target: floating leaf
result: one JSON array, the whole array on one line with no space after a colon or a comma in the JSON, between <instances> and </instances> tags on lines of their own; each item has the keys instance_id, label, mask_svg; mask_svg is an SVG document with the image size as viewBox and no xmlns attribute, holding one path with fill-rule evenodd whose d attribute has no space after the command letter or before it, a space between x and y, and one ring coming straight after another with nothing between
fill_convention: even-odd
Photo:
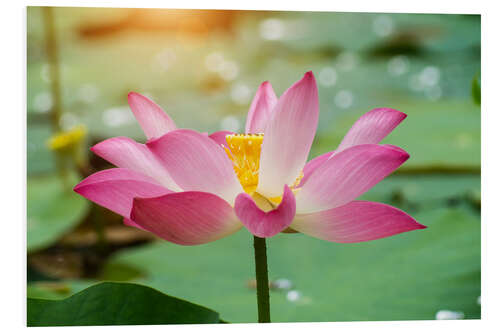
<instances>
[{"instance_id":1,"label":"floating leaf","mask_svg":"<svg viewBox=\"0 0 500 333\"><path fill-rule=\"evenodd\" d=\"M79 178L73 174L69 174L65 185L63 179L56 175L29 177L27 184L27 245L28 251L32 251L41 249L51 244L81 221L90 207L90 202L72 191L72 187L78 183Z\"/></svg>"},{"instance_id":2,"label":"floating leaf","mask_svg":"<svg viewBox=\"0 0 500 333\"><path fill-rule=\"evenodd\" d=\"M51 300L28 298L27 307L27 326L73 326L96 325L135 325L158 324L192 324L219 323L219 316L217 312L177 298L169 296L149 287L130 283L104 282L88 288L68 298L60 300Z\"/></svg>"}]
</instances>

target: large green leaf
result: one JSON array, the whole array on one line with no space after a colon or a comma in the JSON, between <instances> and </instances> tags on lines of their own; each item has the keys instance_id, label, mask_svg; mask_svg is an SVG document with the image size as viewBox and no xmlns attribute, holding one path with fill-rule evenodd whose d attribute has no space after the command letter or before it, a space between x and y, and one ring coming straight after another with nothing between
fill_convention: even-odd
<instances>
[{"instance_id":1,"label":"large green leaf","mask_svg":"<svg viewBox=\"0 0 500 333\"><path fill-rule=\"evenodd\" d=\"M61 300L50 300L29 298L27 305L27 326L71 326L94 325L133 325L156 324L191 324L216 323L220 321L218 313L198 305L173 297L169 296L149 287L130 283L122 283L104 282L88 288L68 298Z\"/></svg>"},{"instance_id":2,"label":"large green leaf","mask_svg":"<svg viewBox=\"0 0 500 333\"><path fill-rule=\"evenodd\" d=\"M56 175L33 177L28 177L27 186L27 247L28 251L32 251L40 249L50 245L66 232L80 222L87 212L90 206L89 202L85 199L72 191L73 186L77 184L79 179L76 175L69 173L66 179L60 177Z\"/></svg>"},{"instance_id":3,"label":"large green leaf","mask_svg":"<svg viewBox=\"0 0 500 333\"><path fill-rule=\"evenodd\" d=\"M319 240L300 234L281 234L268 240L269 273L271 279L284 278L291 280L295 289L303 296L295 301L288 301L286 292L275 290L271 292L272 319L279 322L310 321L396 320L433 319L437 311L444 309L464 312L466 318L479 318L480 308L476 301L480 293L480 223L478 217L461 208L442 208L422 212L415 215L418 221L428 226L425 230L407 233L375 241L356 244L337 244ZM111 260L109 268L129 266L134 269L143 271L144 278L136 280L176 296L195 301L219 310L222 316L231 322L255 322L257 316L255 290L247 286L254 274L251 240L251 235L244 229L237 234L213 243L199 246L185 247L165 242L160 242L137 249L124 251Z\"/></svg>"}]
</instances>

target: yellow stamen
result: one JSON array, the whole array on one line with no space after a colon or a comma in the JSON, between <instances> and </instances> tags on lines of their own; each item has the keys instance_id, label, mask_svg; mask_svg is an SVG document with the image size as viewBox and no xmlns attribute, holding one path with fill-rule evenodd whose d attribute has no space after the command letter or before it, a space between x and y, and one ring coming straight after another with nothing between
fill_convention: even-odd
<instances>
[{"instance_id":1,"label":"yellow stamen","mask_svg":"<svg viewBox=\"0 0 500 333\"><path fill-rule=\"evenodd\" d=\"M301 171L300 175L297 177L295 181L290 187L290 188L295 196L300 190L300 188L298 187L301 181L304 176L304 173ZM273 204L278 205L280 204L282 200L282 196L278 196L276 197L272 197L268 199L273 203Z\"/></svg>"},{"instance_id":2,"label":"yellow stamen","mask_svg":"<svg viewBox=\"0 0 500 333\"><path fill-rule=\"evenodd\" d=\"M227 154L233 163L233 167L238 178L245 192L251 194L255 192L258 184L258 175L259 171L261 147L263 140L263 134L237 134L233 135L227 135L226 140L230 149L225 148Z\"/></svg>"},{"instance_id":3,"label":"yellow stamen","mask_svg":"<svg viewBox=\"0 0 500 333\"><path fill-rule=\"evenodd\" d=\"M264 134L236 134L232 135L227 135L226 138L229 148L224 147L227 154L233 163L233 167L238 178L245 192L252 195L256 203L262 203L259 207L264 205L263 200L264 198L270 207L260 208L266 211L272 206L278 205L282 200L282 196L266 198L255 192L258 185L258 180L260 161L261 146L264 138ZM290 187L295 195L300 190L298 187L304 175L302 171L295 181Z\"/></svg>"}]
</instances>

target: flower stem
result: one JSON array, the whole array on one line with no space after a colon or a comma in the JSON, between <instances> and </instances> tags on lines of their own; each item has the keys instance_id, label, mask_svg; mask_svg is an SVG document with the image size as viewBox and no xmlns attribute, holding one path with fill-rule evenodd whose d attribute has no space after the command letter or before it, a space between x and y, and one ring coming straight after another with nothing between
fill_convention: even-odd
<instances>
[{"instance_id":1,"label":"flower stem","mask_svg":"<svg viewBox=\"0 0 500 333\"><path fill-rule=\"evenodd\" d=\"M269 289L268 271L267 264L266 243L265 238L262 238L254 236L254 243L256 275L256 281L258 313L258 323L271 323L270 314Z\"/></svg>"}]
</instances>

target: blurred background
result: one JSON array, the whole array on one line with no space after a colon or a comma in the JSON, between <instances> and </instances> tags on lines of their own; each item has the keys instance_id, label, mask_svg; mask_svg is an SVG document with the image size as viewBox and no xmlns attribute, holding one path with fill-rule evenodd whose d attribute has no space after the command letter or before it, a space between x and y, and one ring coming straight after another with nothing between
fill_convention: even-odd
<instances>
[{"instance_id":1,"label":"blurred background","mask_svg":"<svg viewBox=\"0 0 500 333\"><path fill-rule=\"evenodd\" d=\"M408 118L383 141L406 149L412 157L395 173L364 195L363 199L385 202L407 211L429 229L360 244L335 244L298 234L281 234L268 240L272 320L277 322L310 321L396 320L480 318L480 207L480 15L451 15L140 9L27 7L27 205L28 297L61 299L100 281L134 281L218 311L223 319L230 322L255 322L257 317L255 291L252 237L246 229L219 241L200 246L184 247L158 240L151 234L123 225L121 217L76 195L71 188L81 179L95 171L112 167L89 151L89 146L112 136L129 136L140 142L146 141L127 104L127 93L134 90L155 100L175 121L178 126L209 133L221 129L243 132L247 110L259 84L268 79L278 95L312 69L318 82L321 120L309 159L335 148L357 117L376 107L392 107L408 114Z\"/></svg>"}]
</instances>

